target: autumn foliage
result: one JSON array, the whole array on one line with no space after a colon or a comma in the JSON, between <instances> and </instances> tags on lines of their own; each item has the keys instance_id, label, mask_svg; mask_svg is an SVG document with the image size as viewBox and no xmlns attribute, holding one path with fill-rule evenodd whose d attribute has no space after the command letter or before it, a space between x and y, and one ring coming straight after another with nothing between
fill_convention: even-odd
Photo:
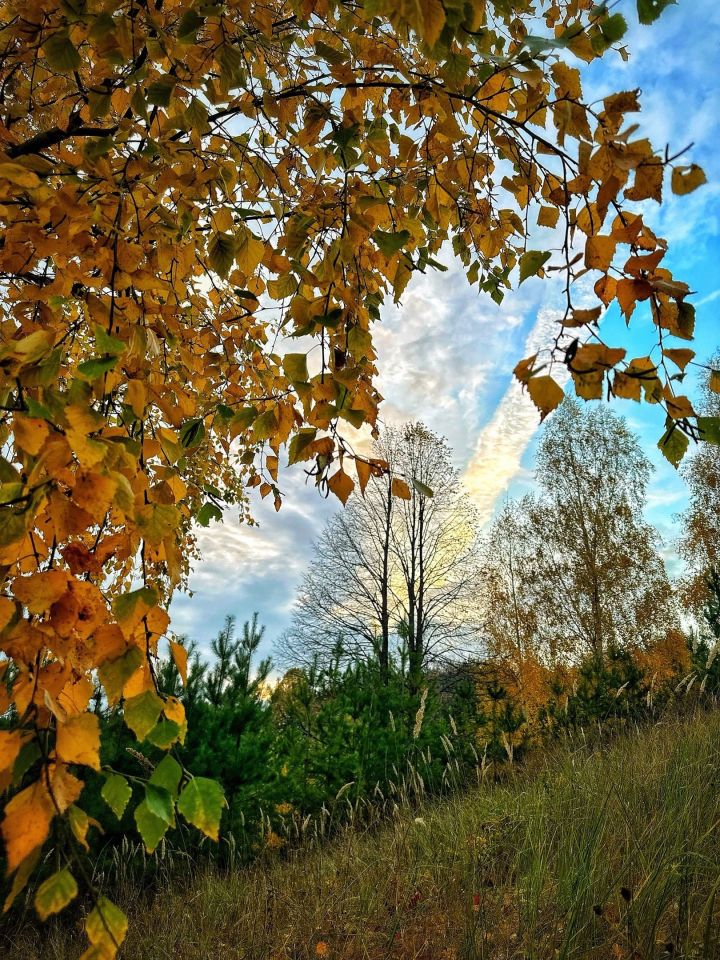
<instances>
[{"instance_id":1,"label":"autumn foliage","mask_svg":"<svg viewBox=\"0 0 720 960\"><path fill-rule=\"evenodd\" d=\"M567 278L567 303L548 353L523 360L515 371L544 417L563 397L552 371L565 364L581 397L619 396L656 402L669 417L661 446L676 463L692 435L717 435L717 420L700 421L672 379L694 356L668 339L692 340L694 317L687 286L662 265L667 247L633 205L661 197L665 179L681 195L705 181L701 169L657 150L634 130L638 91L619 92L592 109L585 104L578 66L621 47L625 18L587 0L491 2L282 0L218 2L122 0L4 0L0 5L0 442L0 566L4 583L0 597L0 714L11 712L12 726L0 732L0 787L13 789L1 823L14 897L23 889L60 817L60 869L39 888L36 903L41 917L60 910L79 890L73 870L92 824L79 805L83 769L101 769L98 723L88 706L96 679L109 703L123 703L127 723L138 739L168 751L186 735L183 707L156 690L154 665L172 591L183 584L194 554L192 526L220 518L222 503L237 502L246 515L245 489L256 486L280 507L279 457L307 464L319 485L345 501L355 486L346 426L375 428L379 402L371 328L387 298L398 301L414 272L440 267L439 249L449 239L471 282L497 300L512 282L558 269ZM211 781L191 778L168 753L151 778L134 819L149 850L179 816L216 837L223 796ZM627 358L626 348L605 346L596 333L602 312L616 301L629 321L639 304L647 304L658 332L658 356ZM89 958L112 957L125 932L125 920L113 905L100 900L86 922ZM572 300L572 282L590 270L600 305L579 309ZM105 797L116 815L128 800L128 784L108 770ZM353 469L361 489L386 465L357 458ZM668 0L639 0L640 20L650 23ZM528 248L537 223L547 236L547 250ZM181 675L187 666L183 648L170 645ZM409 478L397 478L394 493L407 498ZM298 337L297 349L279 352L286 337Z\"/></svg>"}]
</instances>

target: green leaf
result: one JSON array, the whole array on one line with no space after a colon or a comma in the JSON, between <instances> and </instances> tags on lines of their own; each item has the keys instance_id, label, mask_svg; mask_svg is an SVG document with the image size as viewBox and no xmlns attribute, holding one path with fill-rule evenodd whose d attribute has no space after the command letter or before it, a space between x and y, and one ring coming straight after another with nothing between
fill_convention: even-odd
<instances>
[{"instance_id":1,"label":"green leaf","mask_svg":"<svg viewBox=\"0 0 720 960\"><path fill-rule=\"evenodd\" d=\"M351 424L355 429L359 429L365 421L365 412L362 410L358 410L350 408L346 408L342 407L337 410L338 416Z\"/></svg>"},{"instance_id":2,"label":"green leaf","mask_svg":"<svg viewBox=\"0 0 720 960\"><path fill-rule=\"evenodd\" d=\"M13 786L17 786L21 782L24 775L41 755L40 749L36 740L34 739L29 742L24 744L20 750L13 766Z\"/></svg>"},{"instance_id":3,"label":"green leaf","mask_svg":"<svg viewBox=\"0 0 720 960\"><path fill-rule=\"evenodd\" d=\"M138 806L134 813L134 817L137 828L148 852L152 853L169 828L170 824L166 821L152 812L148 805L147 800L143 800Z\"/></svg>"},{"instance_id":4,"label":"green leaf","mask_svg":"<svg viewBox=\"0 0 720 960\"><path fill-rule=\"evenodd\" d=\"M689 442L687 436L676 427L670 426L665 432L658 443L658 447L669 462L677 469L688 448Z\"/></svg>"},{"instance_id":5,"label":"green leaf","mask_svg":"<svg viewBox=\"0 0 720 960\"><path fill-rule=\"evenodd\" d=\"M674 4L677 0L637 0L637 10L639 18L641 24L648 25L652 24L660 16L667 6Z\"/></svg>"},{"instance_id":6,"label":"green leaf","mask_svg":"<svg viewBox=\"0 0 720 960\"><path fill-rule=\"evenodd\" d=\"M551 252L537 251L531 250L525 252L520 258L519 265L520 269L519 282L520 284L529 277L537 275L538 272L551 256Z\"/></svg>"},{"instance_id":7,"label":"green leaf","mask_svg":"<svg viewBox=\"0 0 720 960\"><path fill-rule=\"evenodd\" d=\"M288 465L291 465L303 459L302 453L315 439L317 432L316 428L303 428L294 435L290 441L288 453Z\"/></svg>"},{"instance_id":8,"label":"green leaf","mask_svg":"<svg viewBox=\"0 0 720 960\"><path fill-rule=\"evenodd\" d=\"M434 497L434 491L428 486L415 478L412 479L412 484L416 491L424 496L429 497Z\"/></svg>"},{"instance_id":9,"label":"green leaf","mask_svg":"<svg viewBox=\"0 0 720 960\"><path fill-rule=\"evenodd\" d=\"M98 353L108 355L117 355L123 353L127 346L125 342L112 336L101 326L96 324L94 329L95 337L95 341Z\"/></svg>"},{"instance_id":10,"label":"green leaf","mask_svg":"<svg viewBox=\"0 0 720 960\"><path fill-rule=\"evenodd\" d=\"M697 417L697 425L701 433L701 440L707 442L720 445L720 417Z\"/></svg>"},{"instance_id":11,"label":"green leaf","mask_svg":"<svg viewBox=\"0 0 720 960\"><path fill-rule=\"evenodd\" d=\"M195 418L185 422L180 428L179 437L182 446L187 449L198 446L205 437L205 428L203 418Z\"/></svg>"},{"instance_id":12,"label":"green leaf","mask_svg":"<svg viewBox=\"0 0 720 960\"><path fill-rule=\"evenodd\" d=\"M114 356L108 357L94 357L78 364L77 371L85 379L89 381L95 380L114 368L117 364L118 358Z\"/></svg>"},{"instance_id":13,"label":"green leaf","mask_svg":"<svg viewBox=\"0 0 720 960\"><path fill-rule=\"evenodd\" d=\"M168 755L162 759L155 769L149 781L150 784L160 787L167 791L172 797L176 797L182 774L182 769L179 763L172 757Z\"/></svg>"},{"instance_id":14,"label":"green leaf","mask_svg":"<svg viewBox=\"0 0 720 960\"><path fill-rule=\"evenodd\" d=\"M371 334L367 331L356 325L351 328L348 335L348 347L352 355L357 359L364 357L370 358L374 356Z\"/></svg>"},{"instance_id":15,"label":"green leaf","mask_svg":"<svg viewBox=\"0 0 720 960\"><path fill-rule=\"evenodd\" d=\"M372 234L372 238L386 258L390 258L394 254L406 245L410 239L410 234L408 230L403 230L396 232L385 232L377 228Z\"/></svg>"},{"instance_id":16,"label":"green leaf","mask_svg":"<svg viewBox=\"0 0 720 960\"><path fill-rule=\"evenodd\" d=\"M210 132L209 116L207 109L199 98L193 97L185 113L186 120L190 127L198 133L203 134Z\"/></svg>"},{"instance_id":17,"label":"green leaf","mask_svg":"<svg viewBox=\"0 0 720 960\"><path fill-rule=\"evenodd\" d=\"M305 353L288 353L283 359L283 367L285 374L291 382L308 382L307 357Z\"/></svg>"},{"instance_id":18,"label":"green leaf","mask_svg":"<svg viewBox=\"0 0 720 960\"><path fill-rule=\"evenodd\" d=\"M145 739L162 750L166 750L176 742L182 739L183 732L183 728L174 721L164 718L162 718L153 728L148 734Z\"/></svg>"},{"instance_id":19,"label":"green leaf","mask_svg":"<svg viewBox=\"0 0 720 960\"><path fill-rule=\"evenodd\" d=\"M100 948L96 951L87 951L86 956L98 957L114 956L117 948L124 940L127 932L128 922L125 914L106 897L101 896L85 922L85 928L89 941Z\"/></svg>"},{"instance_id":20,"label":"green leaf","mask_svg":"<svg viewBox=\"0 0 720 960\"><path fill-rule=\"evenodd\" d=\"M338 307L330 310L323 314L314 316L313 321L321 324L329 329L333 329L337 328L344 312L343 308Z\"/></svg>"},{"instance_id":21,"label":"green leaf","mask_svg":"<svg viewBox=\"0 0 720 960\"><path fill-rule=\"evenodd\" d=\"M522 44L526 47L533 53L540 53L549 50L562 48L566 48L571 40L561 37L555 38L542 36L528 35L523 39Z\"/></svg>"},{"instance_id":22,"label":"green leaf","mask_svg":"<svg viewBox=\"0 0 720 960\"><path fill-rule=\"evenodd\" d=\"M150 782L146 784L145 793L145 801L150 812L170 826L174 824L173 801L170 792L163 787Z\"/></svg>"},{"instance_id":23,"label":"green leaf","mask_svg":"<svg viewBox=\"0 0 720 960\"><path fill-rule=\"evenodd\" d=\"M122 694L124 685L141 665L143 657L138 647L134 646L120 657L103 663L98 669L98 676L104 688L109 701L114 703Z\"/></svg>"},{"instance_id":24,"label":"green leaf","mask_svg":"<svg viewBox=\"0 0 720 960\"><path fill-rule=\"evenodd\" d=\"M184 788L180 795L177 805L178 810L186 820L214 840L218 839L219 828L222 809L225 803L224 794L221 787L216 781L201 777L194 777Z\"/></svg>"},{"instance_id":25,"label":"green leaf","mask_svg":"<svg viewBox=\"0 0 720 960\"><path fill-rule=\"evenodd\" d=\"M218 403L216 407L216 412L219 419L224 422L231 420L234 415L234 411L231 407L226 405L222 403Z\"/></svg>"},{"instance_id":26,"label":"green leaf","mask_svg":"<svg viewBox=\"0 0 720 960\"><path fill-rule=\"evenodd\" d=\"M177 33L178 40L187 43L195 43L197 32L205 22L205 18L200 16L193 8L185 11L178 24Z\"/></svg>"},{"instance_id":27,"label":"green leaf","mask_svg":"<svg viewBox=\"0 0 720 960\"><path fill-rule=\"evenodd\" d=\"M113 610L116 616L119 621L126 621L132 617L137 603L141 602L147 606L152 607L157 603L158 597L156 591L152 588L146 586L119 596L113 601Z\"/></svg>"},{"instance_id":28,"label":"green leaf","mask_svg":"<svg viewBox=\"0 0 720 960\"><path fill-rule=\"evenodd\" d=\"M252 430L252 437L253 443L267 439L276 433L278 426L277 420L273 410L267 410L258 417L254 422Z\"/></svg>"},{"instance_id":29,"label":"green leaf","mask_svg":"<svg viewBox=\"0 0 720 960\"><path fill-rule=\"evenodd\" d=\"M163 707L163 700L153 690L146 690L126 701L124 707L124 718L126 726L132 730L140 741L144 740L156 724Z\"/></svg>"},{"instance_id":30,"label":"green leaf","mask_svg":"<svg viewBox=\"0 0 720 960\"><path fill-rule=\"evenodd\" d=\"M315 46L315 51L323 60L332 65L338 65L346 62L349 58L347 53L330 46L322 41L316 41Z\"/></svg>"},{"instance_id":31,"label":"green leaf","mask_svg":"<svg viewBox=\"0 0 720 960\"><path fill-rule=\"evenodd\" d=\"M47 407L30 397L25 397L25 403L27 410L29 416L36 418L52 421L52 414Z\"/></svg>"},{"instance_id":32,"label":"green leaf","mask_svg":"<svg viewBox=\"0 0 720 960\"><path fill-rule=\"evenodd\" d=\"M126 779L119 774L111 773L106 775L106 779L101 791L101 796L111 809L117 818L121 820L124 812L131 797L132 791Z\"/></svg>"},{"instance_id":33,"label":"green leaf","mask_svg":"<svg viewBox=\"0 0 720 960\"><path fill-rule=\"evenodd\" d=\"M177 83L176 77L167 75L157 79L148 85L144 92L147 101L153 105L165 107L169 105L172 94Z\"/></svg>"},{"instance_id":34,"label":"green leaf","mask_svg":"<svg viewBox=\"0 0 720 960\"><path fill-rule=\"evenodd\" d=\"M620 13L616 13L601 22L600 27L603 36L607 43L610 44L617 42L625 35L628 27L626 20Z\"/></svg>"},{"instance_id":35,"label":"green leaf","mask_svg":"<svg viewBox=\"0 0 720 960\"><path fill-rule=\"evenodd\" d=\"M227 277L234 261L236 248L236 240L234 236L226 233L217 232L213 234L208 247L208 254L210 267L221 277Z\"/></svg>"},{"instance_id":36,"label":"green leaf","mask_svg":"<svg viewBox=\"0 0 720 960\"><path fill-rule=\"evenodd\" d=\"M215 503L208 501L201 506L197 513L195 518L197 523L201 526L208 527L211 520L221 521L223 516L222 511Z\"/></svg>"},{"instance_id":37,"label":"green leaf","mask_svg":"<svg viewBox=\"0 0 720 960\"><path fill-rule=\"evenodd\" d=\"M248 428L258 416L258 412L254 405L242 408L235 413L230 422L231 427L236 429L240 432Z\"/></svg>"},{"instance_id":38,"label":"green leaf","mask_svg":"<svg viewBox=\"0 0 720 960\"><path fill-rule=\"evenodd\" d=\"M40 885L35 896L35 907L39 917L43 922L49 916L62 910L78 895L78 886L69 869L65 867L52 875Z\"/></svg>"},{"instance_id":39,"label":"green leaf","mask_svg":"<svg viewBox=\"0 0 720 960\"><path fill-rule=\"evenodd\" d=\"M82 62L81 56L71 42L68 30L62 30L47 38L43 43L43 48L50 68L59 72L68 73L78 69Z\"/></svg>"}]
</instances>

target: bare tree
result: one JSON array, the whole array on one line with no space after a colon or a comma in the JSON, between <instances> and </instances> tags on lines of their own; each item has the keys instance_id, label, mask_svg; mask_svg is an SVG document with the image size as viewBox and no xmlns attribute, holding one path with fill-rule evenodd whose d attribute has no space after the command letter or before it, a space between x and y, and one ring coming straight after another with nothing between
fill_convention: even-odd
<instances>
[{"instance_id":1,"label":"bare tree","mask_svg":"<svg viewBox=\"0 0 720 960\"><path fill-rule=\"evenodd\" d=\"M334 655L341 644L343 658L375 657L386 675L392 650L405 655L411 684L418 684L421 672L433 661L470 646L477 637L472 614L477 572L477 519L452 465L448 443L417 422L402 428L388 428L373 452L391 465L391 476L368 484L364 498L356 497L327 524L315 546L314 558L300 587L290 627L280 642L280 657L286 661L302 663ZM405 477L410 490L409 500L392 495L393 478Z\"/></svg>"},{"instance_id":2,"label":"bare tree","mask_svg":"<svg viewBox=\"0 0 720 960\"><path fill-rule=\"evenodd\" d=\"M280 659L288 663L306 664L316 658L327 663L341 645L343 658L353 660L376 656L384 674L387 670L394 623L398 617L398 606L390 583L396 572L391 548L393 511L396 500L390 493L391 478L382 476L368 486L365 498L355 497L344 510L330 518L314 546L314 556L300 586L293 610L291 625L280 640Z\"/></svg>"}]
</instances>

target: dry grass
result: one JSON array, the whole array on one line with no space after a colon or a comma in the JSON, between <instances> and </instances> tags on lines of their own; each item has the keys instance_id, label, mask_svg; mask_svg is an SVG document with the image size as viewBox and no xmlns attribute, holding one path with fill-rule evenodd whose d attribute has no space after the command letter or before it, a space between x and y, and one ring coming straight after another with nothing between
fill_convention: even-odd
<instances>
[{"instance_id":1,"label":"dry grass","mask_svg":"<svg viewBox=\"0 0 720 960\"><path fill-rule=\"evenodd\" d=\"M368 831L348 830L336 841L283 857L277 854L250 868L224 873L175 860L175 881L143 899L133 892L127 879L108 892L129 911L132 929L122 956L127 960L308 960L321 956L349 960L531 960L697 958L720 958L720 714L704 714L691 721L675 721L624 737L602 751L573 750L550 759L502 786L484 786L470 793L413 810L400 805L391 824ZM56 922L40 933L29 920L23 927L16 916L3 956L10 960L70 960L81 953L81 939L72 924Z\"/></svg>"}]
</instances>

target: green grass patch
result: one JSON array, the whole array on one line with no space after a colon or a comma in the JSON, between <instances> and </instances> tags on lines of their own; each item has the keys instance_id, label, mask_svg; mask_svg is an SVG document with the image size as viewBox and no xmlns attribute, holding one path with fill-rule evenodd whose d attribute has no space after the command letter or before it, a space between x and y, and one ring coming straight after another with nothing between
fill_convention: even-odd
<instances>
[{"instance_id":1,"label":"green grass patch","mask_svg":"<svg viewBox=\"0 0 720 960\"><path fill-rule=\"evenodd\" d=\"M414 809L399 803L392 822L369 830L347 829L333 841L290 852L270 852L252 867L223 872L184 859L179 851L158 853L167 858L167 883L144 895L120 880L108 893L130 912L130 932L123 960L310 960L319 956L357 960L535 960L696 958L702 960L720 957L720 713L703 713L691 720L673 720L623 736L605 748L564 750L537 761L499 785L486 784L470 792ZM39 931L29 913L8 919L0 953L9 960L70 960L81 953L81 937L70 920L52 920Z\"/></svg>"}]
</instances>

